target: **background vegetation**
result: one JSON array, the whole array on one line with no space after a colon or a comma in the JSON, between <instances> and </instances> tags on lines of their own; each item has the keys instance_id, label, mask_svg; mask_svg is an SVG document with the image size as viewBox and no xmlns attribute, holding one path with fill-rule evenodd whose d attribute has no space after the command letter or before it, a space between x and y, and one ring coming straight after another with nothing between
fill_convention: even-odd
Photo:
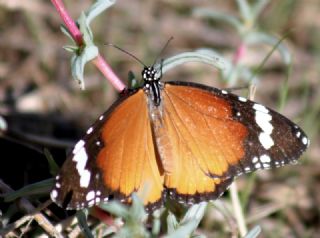
<instances>
[{"instance_id":1,"label":"background vegetation","mask_svg":"<svg viewBox=\"0 0 320 238\"><path fill-rule=\"evenodd\" d=\"M121 0L94 20L91 24L95 42L101 53L121 79L126 82L130 70L140 77L141 65L128 56L103 44L112 43L126 49L147 64L151 64L167 40L174 37L162 57L166 57L200 48L215 49L230 65L229 74L224 74L202 63L187 63L168 72L162 80L180 80L197 82L221 88L249 86L254 73L258 71L254 82L256 86L255 100L280 111L305 129L311 140L311 145L297 166L288 166L276 170L256 172L254 176L243 176L237 180L241 204L249 230L256 225L261 225L262 231L259 237L318 237L320 230L320 163L319 156L320 68L320 20L319 16L320 4L318 0L300 1L291 0L275 1L260 1L266 3L256 17L246 19L245 9L239 9L238 1L175 1L139 1ZM85 68L86 91L81 91L71 75L70 62L71 55L61 47L70 43L60 30L61 20L50 1L12 0L0 2L0 113L8 123L9 133L2 133L0 140L1 155L0 176L0 190L2 194L51 177L47 161L42 152L44 143L60 166L65 158L65 148L72 145L95 119L112 104L117 97L117 93L96 68L89 64ZM10 237L34 237L45 233L33 217L27 219L33 208L21 206L22 200L6 203L0 200L0 232ZM222 205L209 206L195 234L210 237L236 237L238 233L229 196L227 193L221 200ZM48 220L49 224L68 228L71 236L77 236L81 230L68 223L73 219L51 204L41 212ZM264 43L272 43L271 37L261 43L257 37L252 39L247 35L258 32L280 39L285 36L282 54L275 50L263 67L258 68L273 47ZM75 20L93 3L88 0L65 0L66 7ZM215 15L215 19L205 17L195 10L200 8L228 14L223 17ZM97 234L106 228L91 217L89 225ZM30 199L34 207L45 206L48 195L39 199ZM242 25L235 28L229 21L235 16ZM220 212L225 207L232 212L226 217ZM237 94L246 95L247 90L236 90ZM244 45L246 50L237 58L239 51ZM260 2L252 0L250 4Z\"/></svg>"}]
</instances>

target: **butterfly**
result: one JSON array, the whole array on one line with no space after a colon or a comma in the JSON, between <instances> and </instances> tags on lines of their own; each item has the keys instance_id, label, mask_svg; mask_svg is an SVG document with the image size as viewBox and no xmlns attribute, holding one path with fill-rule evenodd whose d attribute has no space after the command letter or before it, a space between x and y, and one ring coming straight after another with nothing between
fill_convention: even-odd
<instances>
[{"instance_id":1,"label":"butterfly","mask_svg":"<svg viewBox=\"0 0 320 238\"><path fill-rule=\"evenodd\" d=\"M166 199L173 199L186 205L219 198L237 176L257 170L274 168L296 162L309 145L309 140L303 130L284 116L269 108L227 91L191 82L161 82L156 70L153 66L143 68L142 75L144 83L142 87L125 91L117 101L89 127L84 137L77 142L55 179L54 187L51 192L51 199L59 205L67 209L80 209L107 202L113 198L125 203L130 203L132 194L136 192L147 209L151 211L161 206Z\"/></svg>"}]
</instances>

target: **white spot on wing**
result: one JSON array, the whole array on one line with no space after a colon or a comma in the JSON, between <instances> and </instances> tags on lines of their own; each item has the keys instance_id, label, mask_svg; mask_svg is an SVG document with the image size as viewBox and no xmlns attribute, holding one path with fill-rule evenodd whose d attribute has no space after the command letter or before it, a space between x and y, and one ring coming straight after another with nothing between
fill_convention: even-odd
<instances>
[{"instance_id":1,"label":"white spot on wing","mask_svg":"<svg viewBox=\"0 0 320 238\"><path fill-rule=\"evenodd\" d=\"M51 199L54 200L56 199L58 195L57 190L56 191L55 189L51 191Z\"/></svg>"},{"instance_id":2,"label":"white spot on wing","mask_svg":"<svg viewBox=\"0 0 320 238\"><path fill-rule=\"evenodd\" d=\"M89 201L95 198L95 192L93 191L89 191L91 192L88 192L86 196L86 200Z\"/></svg>"},{"instance_id":3,"label":"white spot on wing","mask_svg":"<svg viewBox=\"0 0 320 238\"><path fill-rule=\"evenodd\" d=\"M264 132L262 132L261 134L260 132L259 139L259 140L262 145L265 149L270 149L274 144L274 142L271 137L270 134L268 134Z\"/></svg>"},{"instance_id":4,"label":"white spot on wing","mask_svg":"<svg viewBox=\"0 0 320 238\"><path fill-rule=\"evenodd\" d=\"M255 166L256 170L257 169L261 168L261 164L260 163L256 163Z\"/></svg>"},{"instance_id":5,"label":"white spot on wing","mask_svg":"<svg viewBox=\"0 0 320 238\"><path fill-rule=\"evenodd\" d=\"M260 104L256 103L255 103L253 107L256 111L265 112L263 113L268 113L269 111L266 107Z\"/></svg>"},{"instance_id":6,"label":"white spot on wing","mask_svg":"<svg viewBox=\"0 0 320 238\"><path fill-rule=\"evenodd\" d=\"M93 130L93 127L90 127L87 131L86 133L89 134L91 134Z\"/></svg>"},{"instance_id":7,"label":"white spot on wing","mask_svg":"<svg viewBox=\"0 0 320 238\"><path fill-rule=\"evenodd\" d=\"M262 130L262 131L259 135L259 140L261 144L264 148L268 150L269 149L274 145L274 142L271 136L273 129L273 127L271 123L272 117L269 113L268 115L268 109L267 109L263 106L259 104L255 104L253 108L256 110L255 115L255 120L257 124Z\"/></svg>"},{"instance_id":8,"label":"white spot on wing","mask_svg":"<svg viewBox=\"0 0 320 238\"><path fill-rule=\"evenodd\" d=\"M263 168L270 168L270 164L266 163L264 163L263 166Z\"/></svg>"},{"instance_id":9,"label":"white spot on wing","mask_svg":"<svg viewBox=\"0 0 320 238\"><path fill-rule=\"evenodd\" d=\"M258 125L265 133L270 134L272 133L273 127L271 123L269 122L273 119L272 118L270 114L263 113L259 111L256 111L255 120Z\"/></svg>"},{"instance_id":10,"label":"white spot on wing","mask_svg":"<svg viewBox=\"0 0 320 238\"><path fill-rule=\"evenodd\" d=\"M225 90L221 90L221 93L223 94L227 94L229 93Z\"/></svg>"},{"instance_id":11,"label":"white spot on wing","mask_svg":"<svg viewBox=\"0 0 320 238\"><path fill-rule=\"evenodd\" d=\"M84 170L82 174L80 174L81 178L80 176L80 186L83 187L87 188L89 185L91 174L88 170Z\"/></svg>"},{"instance_id":12,"label":"white spot on wing","mask_svg":"<svg viewBox=\"0 0 320 238\"><path fill-rule=\"evenodd\" d=\"M270 163L271 162L271 158L267 155L264 155L260 156L260 161L263 163Z\"/></svg>"},{"instance_id":13,"label":"white spot on wing","mask_svg":"<svg viewBox=\"0 0 320 238\"><path fill-rule=\"evenodd\" d=\"M85 143L83 140L79 140L75 146L72 153L75 154L82 148L84 148L82 147L86 144Z\"/></svg>"},{"instance_id":14,"label":"white spot on wing","mask_svg":"<svg viewBox=\"0 0 320 238\"><path fill-rule=\"evenodd\" d=\"M90 180L90 172L87 170L85 168L87 161L88 157L86 151L84 147L81 147L81 148L77 150L72 160L76 162L76 168L79 174L80 178L80 186L83 187L88 187Z\"/></svg>"},{"instance_id":15,"label":"white spot on wing","mask_svg":"<svg viewBox=\"0 0 320 238\"><path fill-rule=\"evenodd\" d=\"M257 163L258 161L258 157L254 157L252 160L253 163Z\"/></svg>"},{"instance_id":16,"label":"white spot on wing","mask_svg":"<svg viewBox=\"0 0 320 238\"><path fill-rule=\"evenodd\" d=\"M303 137L302 139L302 143L305 145L309 144L308 143L308 141L307 137Z\"/></svg>"},{"instance_id":17,"label":"white spot on wing","mask_svg":"<svg viewBox=\"0 0 320 238\"><path fill-rule=\"evenodd\" d=\"M239 101L243 102L247 102L247 99L243 97L239 96L238 99Z\"/></svg>"}]
</instances>

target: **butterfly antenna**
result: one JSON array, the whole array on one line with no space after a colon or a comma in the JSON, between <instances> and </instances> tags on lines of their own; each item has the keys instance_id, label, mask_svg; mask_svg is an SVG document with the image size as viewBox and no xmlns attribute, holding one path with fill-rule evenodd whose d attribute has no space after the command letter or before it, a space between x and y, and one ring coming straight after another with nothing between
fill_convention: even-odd
<instances>
[{"instance_id":1,"label":"butterfly antenna","mask_svg":"<svg viewBox=\"0 0 320 238\"><path fill-rule=\"evenodd\" d=\"M104 45L107 45L112 46L117 49L125 53L133 58L140 63L145 67L147 67L141 60L134 55L127 51L123 49L116 45L109 43Z\"/></svg>"},{"instance_id":2,"label":"butterfly antenna","mask_svg":"<svg viewBox=\"0 0 320 238\"><path fill-rule=\"evenodd\" d=\"M172 39L173 41L173 36L171 36L161 50L155 59L155 60L152 65L156 65L155 64L158 59L161 54L162 56L162 54L169 44Z\"/></svg>"}]
</instances>

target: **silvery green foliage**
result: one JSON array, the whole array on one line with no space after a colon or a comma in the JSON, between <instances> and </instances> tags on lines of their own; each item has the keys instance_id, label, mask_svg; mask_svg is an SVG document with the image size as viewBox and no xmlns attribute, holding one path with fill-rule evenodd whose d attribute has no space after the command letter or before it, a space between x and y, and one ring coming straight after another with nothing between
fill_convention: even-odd
<instances>
[{"instance_id":1,"label":"silvery green foliage","mask_svg":"<svg viewBox=\"0 0 320 238\"><path fill-rule=\"evenodd\" d=\"M258 224L258 226L256 226L249 231L245 236L244 238L257 238L258 236L261 232L261 228Z\"/></svg>"},{"instance_id":2,"label":"silvery green foliage","mask_svg":"<svg viewBox=\"0 0 320 238\"><path fill-rule=\"evenodd\" d=\"M72 41L75 44L71 46L65 46L64 48L68 51L73 53L71 60L72 75L75 80L80 84L81 89L85 89L84 79L83 74L84 76L84 68L86 63L97 57L99 52L97 48L94 43L94 39L92 31L90 27L90 24L96 17L115 3L115 0L97 0L87 11L83 12L77 22L79 26L80 31L83 37L83 45L79 46L76 43L73 39L71 35L65 27L60 28Z\"/></svg>"},{"instance_id":3,"label":"silvery green foliage","mask_svg":"<svg viewBox=\"0 0 320 238\"><path fill-rule=\"evenodd\" d=\"M273 35L258 31L256 25L257 19L264 8L268 4L269 0L259 0L253 1L251 5L249 4L247 0L236 0L239 9L240 15L239 17L224 13L218 10L210 9L198 8L193 11L194 16L209 18L218 21L226 23L233 27L238 33L242 39L243 44L249 46L265 44L270 46L280 53L283 61L287 66L291 65L292 61L291 55L287 47L282 42L283 39L279 39ZM245 81L252 83L257 82L256 73L246 66L231 62L230 60L224 59L226 63L226 70L222 74L222 80L226 81L230 87L235 85L237 80L240 78ZM224 58L220 55L221 58Z\"/></svg>"},{"instance_id":4,"label":"silvery green foliage","mask_svg":"<svg viewBox=\"0 0 320 238\"><path fill-rule=\"evenodd\" d=\"M113 237L119 237L117 238L128 237L150 237L150 233L146 229L144 224L147 218L147 214L146 213L142 202L136 194L132 194L132 206L126 206L116 201L114 201L103 204L100 205L100 208L109 212L117 217L121 218L124 222L122 227L115 233Z\"/></svg>"},{"instance_id":5,"label":"silvery green foliage","mask_svg":"<svg viewBox=\"0 0 320 238\"><path fill-rule=\"evenodd\" d=\"M160 77L160 73L165 73L171 69L175 68L179 65L190 62L196 62L208 64L220 70L226 69L225 68L226 63L223 58L218 55L214 55L207 52L195 51L191 51L193 52L187 52L181 53L171 57L165 59L162 63L158 63L154 66Z\"/></svg>"},{"instance_id":6,"label":"silvery green foliage","mask_svg":"<svg viewBox=\"0 0 320 238\"><path fill-rule=\"evenodd\" d=\"M166 237L167 238L192 237L201 237L203 236L193 234L203 217L207 206L207 202L201 202L190 207L187 212L183 218L180 222L177 221L175 216L171 213L169 211L169 214L167 218L168 234Z\"/></svg>"},{"instance_id":7,"label":"silvery green foliage","mask_svg":"<svg viewBox=\"0 0 320 238\"><path fill-rule=\"evenodd\" d=\"M87 220L88 213L87 209L85 209L78 211L76 214L77 220L78 218L78 223L82 231L83 235L87 238L94 238L94 237L88 225Z\"/></svg>"}]
</instances>

